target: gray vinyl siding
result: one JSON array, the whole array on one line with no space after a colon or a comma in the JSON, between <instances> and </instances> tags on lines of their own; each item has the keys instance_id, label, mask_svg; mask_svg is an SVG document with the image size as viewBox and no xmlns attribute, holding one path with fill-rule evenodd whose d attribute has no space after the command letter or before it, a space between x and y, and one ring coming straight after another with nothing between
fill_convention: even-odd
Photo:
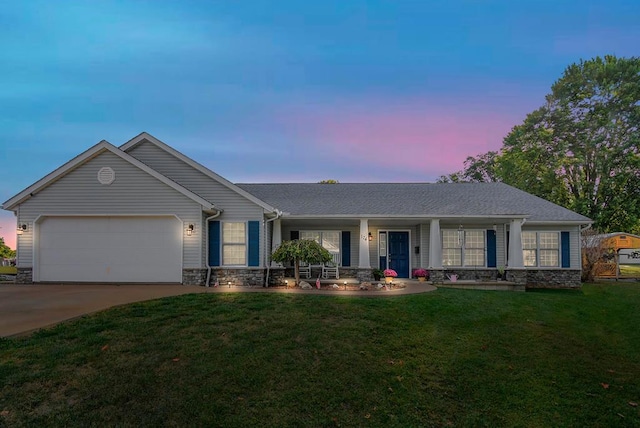
<instances>
[{"instance_id":1,"label":"gray vinyl siding","mask_svg":"<svg viewBox=\"0 0 640 428\"><path fill-rule=\"evenodd\" d=\"M373 239L369 242L369 246L370 266L374 269L379 268L379 229L377 228L370 227L369 230L372 234ZM356 249L359 251L359 248Z\"/></svg>"},{"instance_id":2,"label":"gray vinyl siding","mask_svg":"<svg viewBox=\"0 0 640 428\"><path fill-rule=\"evenodd\" d=\"M421 238L421 230L420 225L418 225L412 229L410 248L410 252L412 257L411 269L415 269L421 267L427 267L422 265L421 261L421 257L422 249L420 244ZM419 250L420 251L417 255L414 247L420 247Z\"/></svg>"},{"instance_id":3,"label":"gray vinyl siding","mask_svg":"<svg viewBox=\"0 0 640 428\"><path fill-rule=\"evenodd\" d=\"M420 267L427 269L430 267L429 264L430 237L430 223L424 223L419 226L420 232Z\"/></svg>"},{"instance_id":4,"label":"gray vinyl siding","mask_svg":"<svg viewBox=\"0 0 640 428\"><path fill-rule=\"evenodd\" d=\"M266 234L266 239L261 239L263 251L263 254L267 255L267 256L271 254L273 222L265 222L263 226L262 232L264 237ZM261 263L269 264L271 260L267 259L265 262L265 255L261 259Z\"/></svg>"},{"instance_id":5,"label":"gray vinyl siding","mask_svg":"<svg viewBox=\"0 0 640 428\"><path fill-rule=\"evenodd\" d=\"M175 181L225 211L222 218L240 220L263 220L264 209L260 206L201 172L153 144L146 141L130 149L127 153L149 166L153 169Z\"/></svg>"},{"instance_id":6,"label":"gray vinyl siding","mask_svg":"<svg viewBox=\"0 0 640 428\"><path fill-rule=\"evenodd\" d=\"M260 221L260 265L263 266L265 253L264 240L264 209L260 206L177 158L154 144L145 141L128 150L128 154L139 160L158 172L164 175L203 198L213 203L218 209L222 209L223 213L214 220L224 222L235 222ZM206 236L202 238L202 263L204 267L207 263ZM207 233L206 225L203 233Z\"/></svg>"},{"instance_id":7,"label":"gray vinyl siding","mask_svg":"<svg viewBox=\"0 0 640 428\"><path fill-rule=\"evenodd\" d=\"M65 175L28 199L21 204L19 221L29 223L29 230L19 237L18 249L19 253L18 265L22 267L33 267L34 223L39 216L58 215L88 215L92 216L115 215L175 215L186 224L193 223L196 227L196 233L190 237L185 236L183 246L183 268L202 268L202 206L143 171L109 152L104 152ZM101 185L97 179L97 173L100 168L109 166L115 171L116 179L111 185Z\"/></svg>"},{"instance_id":8,"label":"gray vinyl siding","mask_svg":"<svg viewBox=\"0 0 640 428\"><path fill-rule=\"evenodd\" d=\"M504 225L498 225L496 233L496 259L497 267L505 267L507 263L507 251L506 234Z\"/></svg>"}]
</instances>

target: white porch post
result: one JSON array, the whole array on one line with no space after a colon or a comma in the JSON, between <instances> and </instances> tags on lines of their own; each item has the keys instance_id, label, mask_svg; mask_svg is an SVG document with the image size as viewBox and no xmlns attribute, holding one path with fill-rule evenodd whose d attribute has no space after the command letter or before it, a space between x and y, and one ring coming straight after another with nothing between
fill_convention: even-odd
<instances>
[{"instance_id":1,"label":"white porch post","mask_svg":"<svg viewBox=\"0 0 640 428\"><path fill-rule=\"evenodd\" d=\"M360 269L371 268L370 263L369 245L368 236L368 219L361 219L360 222L359 245L359 261L358 266Z\"/></svg>"},{"instance_id":2,"label":"white porch post","mask_svg":"<svg viewBox=\"0 0 640 428\"><path fill-rule=\"evenodd\" d=\"M273 226L271 246L271 254L279 247L282 242L281 223L281 219L277 219L273 221ZM271 261L271 266L279 266L282 264L275 262Z\"/></svg>"},{"instance_id":3,"label":"white porch post","mask_svg":"<svg viewBox=\"0 0 640 428\"><path fill-rule=\"evenodd\" d=\"M508 267L511 269L516 268L524 268L522 244L522 230L521 228L524 221L523 219L515 219L510 221L510 229L508 255Z\"/></svg>"},{"instance_id":4,"label":"white porch post","mask_svg":"<svg viewBox=\"0 0 640 428\"><path fill-rule=\"evenodd\" d=\"M429 252L429 269L442 269L442 249L440 227L439 219L432 219L430 223L430 229Z\"/></svg>"}]
</instances>

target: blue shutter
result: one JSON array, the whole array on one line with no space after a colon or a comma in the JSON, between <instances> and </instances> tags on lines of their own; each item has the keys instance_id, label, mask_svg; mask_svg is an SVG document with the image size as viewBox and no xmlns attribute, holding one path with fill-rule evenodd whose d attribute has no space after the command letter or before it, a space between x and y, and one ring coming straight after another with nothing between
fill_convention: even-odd
<instances>
[{"instance_id":1,"label":"blue shutter","mask_svg":"<svg viewBox=\"0 0 640 428\"><path fill-rule=\"evenodd\" d=\"M487 238L486 236L487 241L486 246L487 244L487 267L497 267L497 261L496 238L496 232L493 230L487 230Z\"/></svg>"},{"instance_id":2,"label":"blue shutter","mask_svg":"<svg viewBox=\"0 0 640 428\"><path fill-rule=\"evenodd\" d=\"M291 240L295 240L299 239L299 231L294 231L293 229L290 233L290 238Z\"/></svg>"},{"instance_id":3,"label":"blue shutter","mask_svg":"<svg viewBox=\"0 0 640 428\"><path fill-rule=\"evenodd\" d=\"M570 268L570 232L561 232L561 264L562 268Z\"/></svg>"},{"instance_id":4,"label":"blue shutter","mask_svg":"<svg viewBox=\"0 0 640 428\"><path fill-rule=\"evenodd\" d=\"M347 267L351 266L350 259L350 231L342 231L341 254L342 266Z\"/></svg>"},{"instance_id":5,"label":"blue shutter","mask_svg":"<svg viewBox=\"0 0 640 428\"><path fill-rule=\"evenodd\" d=\"M220 266L220 246L221 236L220 221L211 221L209 224L209 266Z\"/></svg>"},{"instance_id":6,"label":"blue shutter","mask_svg":"<svg viewBox=\"0 0 640 428\"><path fill-rule=\"evenodd\" d=\"M248 221L248 266L260 266L260 221Z\"/></svg>"}]
</instances>

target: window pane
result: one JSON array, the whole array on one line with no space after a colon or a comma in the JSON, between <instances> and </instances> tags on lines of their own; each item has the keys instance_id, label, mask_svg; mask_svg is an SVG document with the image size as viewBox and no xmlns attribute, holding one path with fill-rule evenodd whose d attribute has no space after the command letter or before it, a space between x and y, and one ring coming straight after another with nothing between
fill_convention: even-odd
<instances>
[{"instance_id":1,"label":"window pane","mask_svg":"<svg viewBox=\"0 0 640 428\"><path fill-rule=\"evenodd\" d=\"M465 248L476 248L476 249L480 248L484 249L485 246L484 233L482 230L469 230L465 232Z\"/></svg>"},{"instance_id":2,"label":"window pane","mask_svg":"<svg viewBox=\"0 0 640 428\"><path fill-rule=\"evenodd\" d=\"M300 239L311 240L313 240L317 242L317 243L321 243L321 236L320 232L312 231L300 231Z\"/></svg>"},{"instance_id":3,"label":"window pane","mask_svg":"<svg viewBox=\"0 0 640 428\"><path fill-rule=\"evenodd\" d=\"M245 223L225 222L223 225L223 243L228 244L232 243L243 244L246 242L245 227L246 227Z\"/></svg>"},{"instance_id":4,"label":"window pane","mask_svg":"<svg viewBox=\"0 0 640 428\"><path fill-rule=\"evenodd\" d=\"M322 244L325 249L334 254L338 254L340 251L340 232L330 232L324 231L326 232L322 232Z\"/></svg>"},{"instance_id":5,"label":"window pane","mask_svg":"<svg viewBox=\"0 0 640 428\"><path fill-rule=\"evenodd\" d=\"M443 249L443 266L461 266L461 249Z\"/></svg>"},{"instance_id":6,"label":"window pane","mask_svg":"<svg viewBox=\"0 0 640 428\"><path fill-rule=\"evenodd\" d=\"M540 232L539 235L540 244L540 248L549 249L559 249L559 237L557 232Z\"/></svg>"},{"instance_id":7,"label":"window pane","mask_svg":"<svg viewBox=\"0 0 640 428\"><path fill-rule=\"evenodd\" d=\"M458 237L458 230L442 230L442 236L443 248L460 248L460 243Z\"/></svg>"},{"instance_id":8,"label":"window pane","mask_svg":"<svg viewBox=\"0 0 640 428\"><path fill-rule=\"evenodd\" d=\"M536 258L536 251L535 249L533 250L523 250L523 256L524 266L535 266L537 265Z\"/></svg>"},{"instance_id":9,"label":"window pane","mask_svg":"<svg viewBox=\"0 0 640 428\"><path fill-rule=\"evenodd\" d=\"M536 233L534 232L522 232L522 245L523 249L536 249L537 245L536 240Z\"/></svg>"},{"instance_id":10,"label":"window pane","mask_svg":"<svg viewBox=\"0 0 640 428\"><path fill-rule=\"evenodd\" d=\"M246 265L246 245L227 245L223 247L223 265Z\"/></svg>"},{"instance_id":11,"label":"window pane","mask_svg":"<svg viewBox=\"0 0 640 428\"><path fill-rule=\"evenodd\" d=\"M555 267L559 266L559 257L558 250L540 250L540 267Z\"/></svg>"},{"instance_id":12,"label":"window pane","mask_svg":"<svg viewBox=\"0 0 640 428\"><path fill-rule=\"evenodd\" d=\"M484 266L485 263L484 258L484 249L467 249L465 252L465 266Z\"/></svg>"}]
</instances>

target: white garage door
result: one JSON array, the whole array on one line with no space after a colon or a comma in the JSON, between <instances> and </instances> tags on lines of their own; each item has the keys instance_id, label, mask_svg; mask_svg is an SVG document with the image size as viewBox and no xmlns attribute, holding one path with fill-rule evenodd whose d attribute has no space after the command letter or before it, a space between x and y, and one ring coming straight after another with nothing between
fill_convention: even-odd
<instances>
[{"instance_id":1,"label":"white garage door","mask_svg":"<svg viewBox=\"0 0 640 428\"><path fill-rule=\"evenodd\" d=\"M182 282L182 222L174 217L48 217L39 224L39 239L36 260L37 265L36 280L62 282L102 282L121 283L125 282L178 283Z\"/></svg>"}]
</instances>

